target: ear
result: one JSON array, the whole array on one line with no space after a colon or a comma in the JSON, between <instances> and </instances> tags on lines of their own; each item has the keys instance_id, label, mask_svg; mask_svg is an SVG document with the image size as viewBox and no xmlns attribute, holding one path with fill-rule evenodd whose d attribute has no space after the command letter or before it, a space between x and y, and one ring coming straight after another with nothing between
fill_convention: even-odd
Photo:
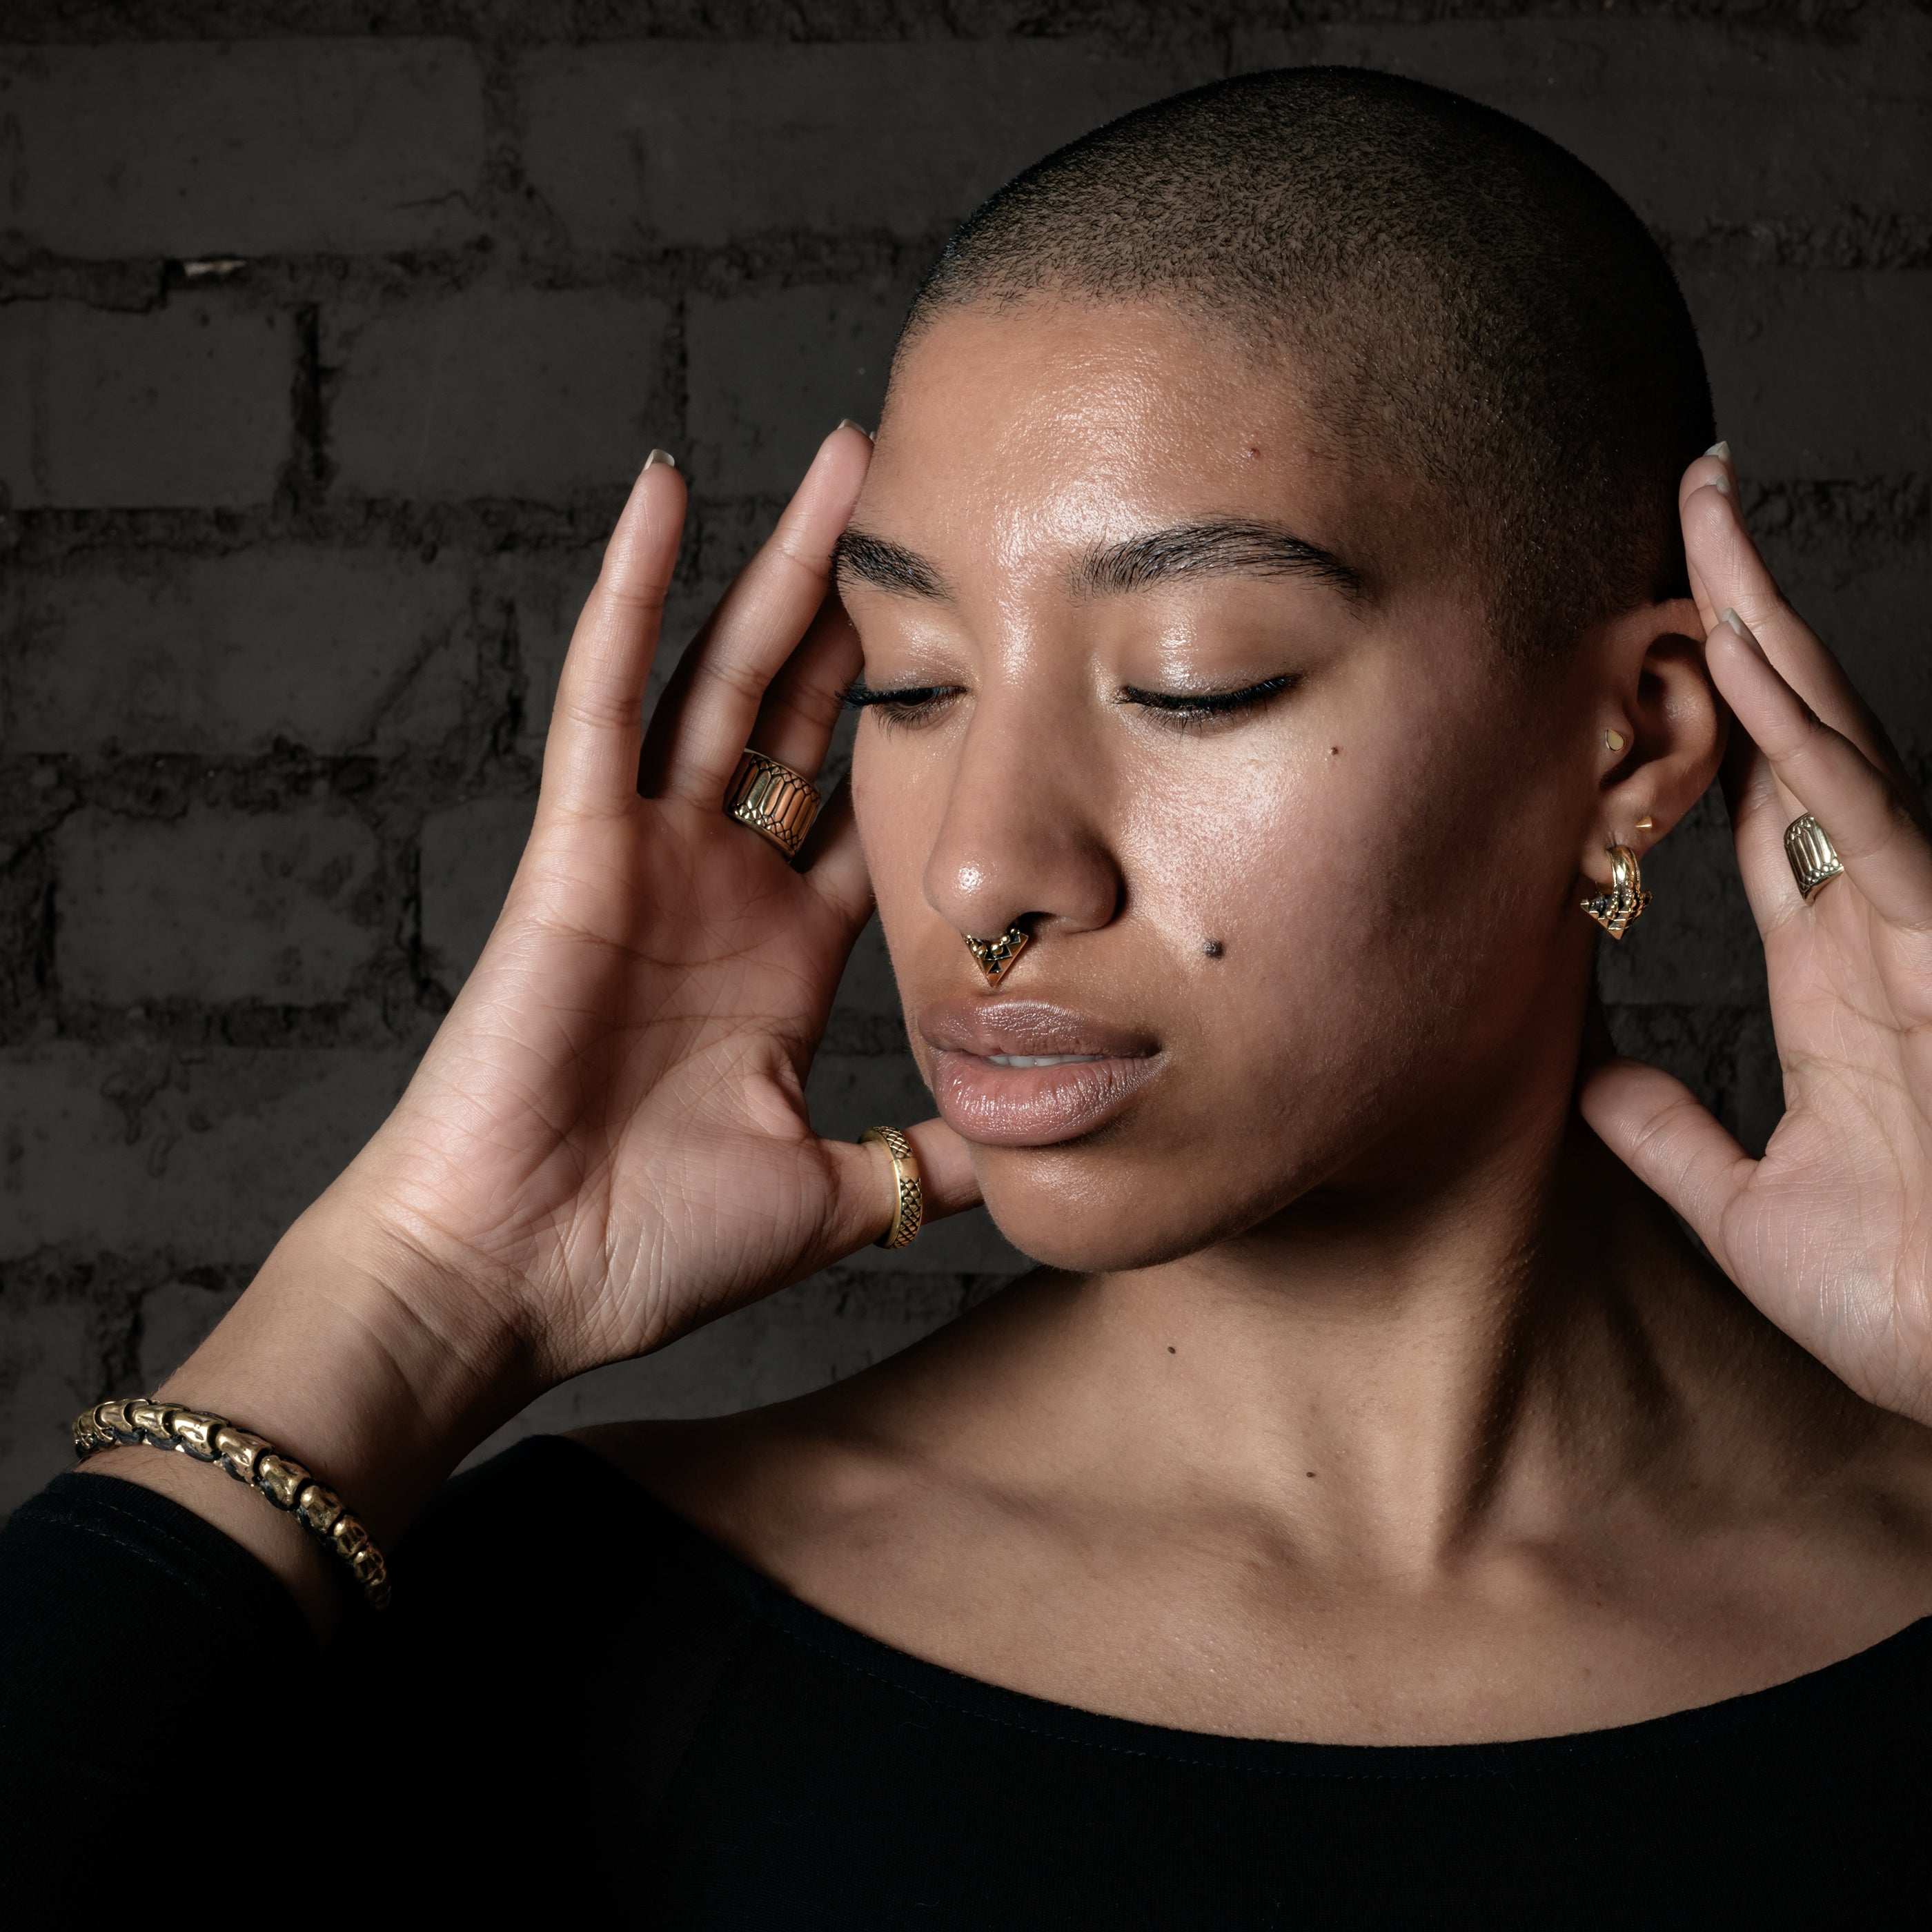
<instances>
[{"instance_id":1,"label":"ear","mask_svg":"<svg viewBox=\"0 0 1932 1932\"><path fill-rule=\"evenodd\" d=\"M1580 856L1583 875L1600 881L1606 872L1604 849L1616 842L1629 846L1640 859L1688 813L1713 779L1723 757L1730 719L1706 668L1703 632L1695 604L1688 598L1640 607L1608 622L1593 641L1594 697L1589 752L1596 775L1598 806L1592 845Z\"/></svg>"}]
</instances>

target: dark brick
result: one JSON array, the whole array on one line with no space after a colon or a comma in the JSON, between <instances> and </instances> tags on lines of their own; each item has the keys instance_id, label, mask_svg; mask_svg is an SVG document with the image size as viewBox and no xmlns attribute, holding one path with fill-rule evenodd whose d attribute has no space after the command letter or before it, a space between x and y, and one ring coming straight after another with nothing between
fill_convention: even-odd
<instances>
[{"instance_id":1,"label":"dark brick","mask_svg":"<svg viewBox=\"0 0 1932 1932\"><path fill-rule=\"evenodd\" d=\"M250 44L45 47L0 57L0 115L9 128L9 234L20 244L86 259L376 251L448 245L478 232L484 146L482 70L473 50L453 42L295 40Z\"/></svg>"},{"instance_id":2,"label":"dark brick","mask_svg":"<svg viewBox=\"0 0 1932 1932\"><path fill-rule=\"evenodd\" d=\"M344 488L374 496L438 499L540 497L629 483L653 445L677 442L676 419L660 371L670 312L662 302L600 291L555 293L477 287L460 294L368 314L332 314L324 344L326 361L341 374L331 416L331 448Z\"/></svg>"},{"instance_id":3,"label":"dark brick","mask_svg":"<svg viewBox=\"0 0 1932 1932\"><path fill-rule=\"evenodd\" d=\"M521 62L530 178L580 247L620 250L670 244L712 245L772 230L882 230L898 236L927 236L953 224L1015 171L1094 124L1220 71L1212 46L1136 59L1077 39L817 46L705 45L668 39L639 46L542 50Z\"/></svg>"},{"instance_id":4,"label":"dark brick","mask_svg":"<svg viewBox=\"0 0 1932 1932\"><path fill-rule=\"evenodd\" d=\"M114 1051L60 1045L16 1052L0 1060L0 1262L56 1247L91 1256L170 1252L204 1264L256 1266L291 1221L330 1183L392 1107L412 1068L413 1055L392 1051L206 1049L186 1052L134 1043Z\"/></svg>"},{"instance_id":5,"label":"dark brick","mask_svg":"<svg viewBox=\"0 0 1932 1932\"><path fill-rule=\"evenodd\" d=\"M0 680L0 744L11 752L43 754L122 750L261 754L279 738L323 752L394 752L438 738L456 725L475 682L478 641L470 620L469 574L454 558L430 563L388 548L350 551L276 544L200 560L128 553L14 584L8 597Z\"/></svg>"},{"instance_id":6,"label":"dark brick","mask_svg":"<svg viewBox=\"0 0 1932 1932\"><path fill-rule=\"evenodd\" d=\"M350 810L318 800L298 812L230 817L197 806L176 821L139 821L90 810L70 819L57 836L57 972L64 998L118 1006L175 998L217 1004L254 1000L294 1006L340 996L379 940L369 890L379 862L374 837Z\"/></svg>"},{"instance_id":7,"label":"dark brick","mask_svg":"<svg viewBox=\"0 0 1932 1932\"><path fill-rule=\"evenodd\" d=\"M1921 212L1932 150L1932 24L1918 13L1865 10L1857 32L1798 56L1788 45L1741 36L1732 26L1652 15L1346 23L1235 34L1232 48L1236 71L1318 62L1382 68L1463 93L1529 122L1598 170L1653 225L1678 236L1770 219L1832 220L1848 206Z\"/></svg>"},{"instance_id":8,"label":"dark brick","mask_svg":"<svg viewBox=\"0 0 1932 1932\"><path fill-rule=\"evenodd\" d=\"M687 326L692 471L698 488L718 494L789 494L822 439L845 416L875 424L894 344L911 290L880 277L860 287L796 287L721 298L697 295L690 302Z\"/></svg>"},{"instance_id":9,"label":"dark brick","mask_svg":"<svg viewBox=\"0 0 1932 1932\"><path fill-rule=\"evenodd\" d=\"M0 388L0 480L17 508L235 507L266 502L289 448L290 395L295 372L294 332L287 317L241 310L220 297L182 295L151 314L108 314L64 302L26 302L0 306L0 362L10 378Z\"/></svg>"}]
</instances>

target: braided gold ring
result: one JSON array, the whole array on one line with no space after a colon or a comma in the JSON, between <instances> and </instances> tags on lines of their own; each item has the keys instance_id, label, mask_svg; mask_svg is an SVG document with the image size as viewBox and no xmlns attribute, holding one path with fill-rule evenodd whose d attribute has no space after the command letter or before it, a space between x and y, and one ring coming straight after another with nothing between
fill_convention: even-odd
<instances>
[{"instance_id":1,"label":"braided gold ring","mask_svg":"<svg viewBox=\"0 0 1932 1932\"><path fill-rule=\"evenodd\" d=\"M897 1250L909 1246L921 1229L923 1211L922 1184L914 1152L903 1132L889 1126L874 1126L866 1130L860 1137L860 1144L876 1143L885 1148L892 1162L894 1181L893 1218L885 1234L874 1244L884 1249Z\"/></svg>"},{"instance_id":2,"label":"braided gold ring","mask_svg":"<svg viewBox=\"0 0 1932 1932\"><path fill-rule=\"evenodd\" d=\"M796 856L820 809L822 800L818 788L800 773L779 761L748 748L743 752L726 794L723 808L729 816L762 836L789 860Z\"/></svg>"}]
</instances>

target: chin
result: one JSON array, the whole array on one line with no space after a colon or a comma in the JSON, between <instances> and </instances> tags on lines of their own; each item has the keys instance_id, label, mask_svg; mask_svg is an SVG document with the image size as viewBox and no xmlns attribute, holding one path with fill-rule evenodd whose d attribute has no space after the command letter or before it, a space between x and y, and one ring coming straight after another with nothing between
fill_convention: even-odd
<instances>
[{"instance_id":1,"label":"chin","mask_svg":"<svg viewBox=\"0 0 1932 1932\"><path fill-rule=\"evenodd\" d=\"M1280 1204L1216 1201L1210 1191L1171 1168L1155 1176L1133 1173L1102 1177L1075 1156L1056 1149L980 1150L975 1161L984 1204L1004 1238L1034 1262L1069 1274L1096 1274L1141 1269L1178 1260L1243 1232Z\"/></svg>"}]
</instances>

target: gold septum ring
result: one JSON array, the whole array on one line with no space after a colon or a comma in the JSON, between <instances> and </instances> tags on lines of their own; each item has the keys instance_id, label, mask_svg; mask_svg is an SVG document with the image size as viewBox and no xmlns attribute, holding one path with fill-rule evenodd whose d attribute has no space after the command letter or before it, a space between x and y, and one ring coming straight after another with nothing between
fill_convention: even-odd
<instances>
[{"instance_id":1,"label":"gold septum ring","mask_svg":"<svg viewBox=\"0 0 1932 1932\"><path fill-rule=\"evenodd\" d=\"M1845 867L1834 844L1815 817L1808 812L1790 823L1783 835L1787 860L1802 897L1808 902L1824 884L1843 873Z\"/></svg>"},{"instance_id":2,"label":"gold septum ring","mask_svg":"<svg viewBox=\"0 0 1932 1932\"><path fill-rule=\"evenodd\" d=\"M815 786L798 771L748 747L743 752L726 794L723 808L728 815L762 836L789 860L796 858L820 808L823 797Z\"/></svg>"},{"instance_id":3,"label":"gold septum ring","mask_svg":"<svg viewBox=\"0 0 1932 1932\"><path fill-rule=\"evenodd\" d=\"M877 1143L885 1149L892 1162L894 1183L893 1215L890 1226L874 1245L889 1250L902 1249L910 1244L920 1231L923 1216L923 1189L916 1156L904 1133L888 1125L868 1127L860 1137L860 1144Z\"/></svg>"}]
</instances>

